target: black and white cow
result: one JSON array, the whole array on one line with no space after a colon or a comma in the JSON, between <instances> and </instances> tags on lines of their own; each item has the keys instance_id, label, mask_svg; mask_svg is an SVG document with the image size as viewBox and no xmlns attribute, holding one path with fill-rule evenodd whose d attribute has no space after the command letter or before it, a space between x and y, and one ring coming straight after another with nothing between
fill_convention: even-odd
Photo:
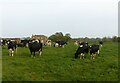
<instances>
[{"instance_id":1,"label":"black and white cow","mask_svg":"<svg viewBox=\"0 0 120 83\"><path fill-rule=\"evenodd\" d=\"M30 40L21 40L21 41L18 45L18 47L28 47L28 44Z\"/></svg>"},{"instance_id":2,"label":"black and white cow","mask_svg":"<svg viewBox=\"0 0 120 83\"><path fill-rule=\"evenodd\" d=\"M18 52L17 51L17 43L14 41L9 40L8 43L9 56L13 56L14 55L14 51Z\"/></svg>"},{"instance_id":3,"label":"black and white cow","mask_svg":"<svg viewBox=\"0 0 120 83\"><path fill-rule=\"evenodd\" d=\"M51 40L47 40L46 43L46 45L51 47L52 43L51 44Z\"/></svg>"},{"instance_id":4,"label":"black and white cow","mask_svg":"<svg viewBox=\"0 0 120 83\"><path fill-rule=\"evenodd\" d=\"M66 46L67 42L63 41L56 41L54 47L63 47L63 49L65 44Z\"/></svg>"},{"instance_id":5,"label":"black and white cow","mask_svg":"<svg viewBox=\"0 0 120 83\"><path fill-rule=\"evenodd\" d=\"M79 42L78 41L74 41L74 45L78 46L79 44Z\"/></svg>"},{"instance_id":6,"label":"black and white cow","mask_svg":"<svg viewBox=\"0 0 120 83\"><path fill-rule=\"evenodd\" d=\"M103 45L103 41L100 41L99 44L101 48Z\"/></svg>"},{"instance_id":7,"label":"black and white cow","mask_svg":"<svg viewBox=\"0 0 120 83\"><path fill-rule=\"evenodd\" d=\"M39 52L40 57L41 56L42 50L43 45L42 44L40 41L41 40L31 40L33 41L29 41L28 46L31 53L31 56L34 56L35 57L35 52ZM32 55L33 52L34 54Z\"/></svg>"},{"instance_id":8,"label":"black and white cow","mask_svg":"<svg viewBox=\"0 0 120 83\"><path fill-rule=\"evenodd\" d=\"M87 55L89 51L89 46L87 42L81 42L80 45L77 50L75 54L75 58L79 57L77 56L80 55L80 59L84 59L85 52Z\"/></svg>"},{"instance_id":9,"label":"black and white cow","mask_svg":"<svg viewBox=\"0 0 120 83\"><path fill-rule=\"evenodd\" d=\"M7 41L8 42L6 39L2 39L1 41L1 45L7 45Z\"/></svg>"},{"instance_id":10,"label":"black and white cow","mask_svg":"<svg viewBox=\"0 0 120 83\"><path fill-rule=\"evenodd\" d=\"M93 45L91 46L90 47L90 51L91 59L95 59L96 55L96 52L99 56L99 45Z\"/></svg>"}]
</instances>

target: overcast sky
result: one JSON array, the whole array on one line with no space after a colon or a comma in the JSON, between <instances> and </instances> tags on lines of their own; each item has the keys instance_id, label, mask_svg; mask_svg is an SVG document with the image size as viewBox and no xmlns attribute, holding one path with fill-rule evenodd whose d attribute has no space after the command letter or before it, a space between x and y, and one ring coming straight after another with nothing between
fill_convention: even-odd
<instances>
[{"instance_id":1,"label":"overcast sky","mask_svg":"<svg viewBox=\"0 0 120 83\"><path fill-rule=\"evenodd\" d=\"M29 37L33 34L37 34L41 35L42 34L48 36L49 36L55 33L56 32L63 32L64 34L69 33L70 33L72 37L99 37L110 36L118 35L118 1L120 0L1 0L0 3L0 36L3 37L25 37L29 36Z\"/></svg>"}]
</instances>

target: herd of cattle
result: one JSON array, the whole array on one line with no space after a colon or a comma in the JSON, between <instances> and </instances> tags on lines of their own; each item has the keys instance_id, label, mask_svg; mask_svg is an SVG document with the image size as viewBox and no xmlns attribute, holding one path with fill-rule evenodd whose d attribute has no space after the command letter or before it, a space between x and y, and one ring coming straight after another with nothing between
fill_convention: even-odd
<instances>
[{"instance_id":1,"label":"herd of cattle","mask_svg":"<svg viewBox=\"0 0 120 83\"><path fill-rule=\"evenodd\" d=\"M9 54L9 56L13 56L14 55L14 51L18 52L17 51L17 47L28 47L30 51L32 57L33 55L35 58L35 52L39 52L39 54L41 57L43 45L46 45L51 46L51 40L49 40L45 43L47 44L40 43L42 42L39 40L22 40L21 43L17 44L16 41L9 40L7 41L6 42L6 43L5 42L1 42L1 45L5 45L6 44L8 46ZM99 44L95 45L97 44L89 45L88 42L81 42L75 41L74 44L78 46L78 48L75 53L74 55L76 59L77 58L80 57L80 59L84 59L85 54L86 54L90 53L91 57L91 59L95 59L96 54L100 55L99 54L99 52L103 44L102 40L101 42L100 40ZM56 47L65 47L63 46L67 44L67 42L63 41L55 41L53 46Z\"/></svg>"}]
</instances>

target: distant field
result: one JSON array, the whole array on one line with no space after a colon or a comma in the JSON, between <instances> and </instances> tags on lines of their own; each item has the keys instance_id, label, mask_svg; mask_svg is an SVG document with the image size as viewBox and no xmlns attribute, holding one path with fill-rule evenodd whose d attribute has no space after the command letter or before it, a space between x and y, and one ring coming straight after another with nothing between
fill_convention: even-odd
<instances>
[{"instance_id":1,"label":"distant field","mask_svg":"<svg viewBox=\"0 0 120 83\"><path fill-rule=\"evenodd\" d=\"M8 52L7 47L3 47L2 50L2 68L3 66L2 73L2 77L3 81L63 81L77 81L75 80L84 81L117 81L118 79L118 43L109 42L105 42L100 52L100 56L97 56L95 60L91 60L90 57L90 55L86 55L86 58L83 60L78 59L74 59L74 54L76 50L78 47L74 45L71 43L65 46L65 48L48 47L46 46L43 47L43 52L41 57L38 56L38 53L36 53L36 58L31 58L30 55L28 48L19 47L18 50L17 54L16 54L12 57L8 56Z\"/></svg>"}]
</instances>

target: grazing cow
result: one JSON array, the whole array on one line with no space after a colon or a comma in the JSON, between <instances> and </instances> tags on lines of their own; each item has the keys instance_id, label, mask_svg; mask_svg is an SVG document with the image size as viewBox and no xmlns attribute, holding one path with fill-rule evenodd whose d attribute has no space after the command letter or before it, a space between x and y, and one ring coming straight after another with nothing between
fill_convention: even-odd
<instances>
[{"instance_id":1,"label":"grazing cow","mask_svg":"<svg viewBox=\"0 0 120 83\"><path fill-rule=\"evenodd\" d=\"M74 41L74 45L78 46L79 45L78 41Z\"/></svg>"},{"instance_id":2,"label":"grazing cow","mask_svg":"<svg viewBox=\"0 0 120 83\"><path fill-rule=\"evenodd\" d=\"M28 47L29 40L21 40L21 43L17 45L19 46L22 47Z\"/></svg>"},{"instance_id":3,"label":"grazing cow","mask_svg":"<svg viewBox=\"0 0 120 83\"><path fill-rule=\"evenodd\" d=\"M57 44L58 47L63 47L63 49L65 44L66 46L67 42L63 41L56 41L55 44L55 48Z\"/></svg>"},{"instance_id":4,"label":"grazing cow","mask_svg":"<svg viewBox=\"0 0 120 83\"><path fill-rule=\"evenodd\" d=\"M0 46L2 46L2 44L3 40L1 38L0 42Z\"/></svg>"},{"instance_id":5,"label":"grazing cow","mask_svg":"<svg viewBox=\"0 0 120 83\"><path fill-rule=\"evenodd\" d=\"M15 49L17 53L17 43L14 41L9 40L8 43L9 56L13 56L14 55L14 51Z\"/></svg>"},{"instance_id":6,"label":"grazing cow","mask_svg":"<svg viewBox=\"0 0 120 83\"><path fill-rule=\"evenodd\" d=\"M88 54L89 50L89 46L87 42L81 42L80 45L77 50L75 54L75 58L79 57L77 56L80 55L80 59L84 59L84 55L85 53Z\"/></svg>"},{"instance_id":7,"label":"grazing cow","mask_svg":"<svg viewBox=\"0 0 120 83\"><path fill-rule=\"evenodd\" d=\"M33 52L34 53L33 55L35 58L35 52L39 52L40 57L41 56L42 50L42 46L43 46L41 42L39 41L41 40L32 40L34 41L30 41L28 44L29 49L31 53L31 57Z\"/></svg>"},{"instance_id":8,"label":"grazing cow","mask_svg":"<svg viewBox=\"0 0 120 83\"><path fill-rule=\"evenodd\" d=\"M46 44L48 44L46 45L51 47L52 43L51 44L51 40L47 40Z\"/></svg>"},{"instance_id":9,"label":"grazing cow","mask_svg":"<svg viewBox=\"0 0 120 83\"><path fill-rule=\"evenodd\" d=\"M93 45L91 46L90 47L90 51L91 59L95 59L96 55L97 52L99 56L99 45Z\"/></svg>"},{"instance_id":10,"label":"grazing cow","mask_svg":"<svg viewBox=\"0 0 120 83\"><path fill-rule=\"evenodd\" d=\"M8 41L4 39L2 40L1 41L1 45L7 45L7 43Z\"/></svg>"},{"instance_id":11,"label":"grazing cow","mask_svg":"<svg viewBox=\"0 0 120 83\"><path fill-rule=\"evenodd\" d=\"M99 43L100 47L102 47L103 46L103 42L101 40Z\"/></svg>"}]
</instances>

